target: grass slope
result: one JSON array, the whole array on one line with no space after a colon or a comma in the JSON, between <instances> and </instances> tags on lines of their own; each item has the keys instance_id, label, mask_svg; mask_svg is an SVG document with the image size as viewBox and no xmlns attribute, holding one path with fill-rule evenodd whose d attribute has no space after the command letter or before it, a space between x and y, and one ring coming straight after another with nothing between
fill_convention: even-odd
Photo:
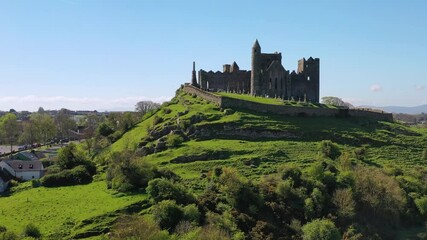
<instances>
[{"instance_id":1,"label":"grass slope","mask_svg":"<svg viewBox=\"0 0 427 240\"><path fill-rule=\"evenodd\" d=\"M238 168L248 177L255 179L264 174L274 172L277 166L285 162L295 162L303 165L315 161L318 155L317 150L318 142L322 140L331 140L339 145L342 150L352 151L363 147L367 149L367 157L365 163L380 166L391 164L406 168L425 166L425 161L421 159L422 150L427 146L427 129L410 128L397 123L381 122L375 122L368 119L349 118L307 117L292 117L246 111L241 109L229 114L203 99L180 92L172 102L150 118L142 122L110 147L106 152L121 151L128 149L135 150L137 143L147 135L147 128L156 129L161 129L166 126L189 121L196 116L204 119L193 124L198 131L210 132L209 136L185 142L179 147L148 155L146 159L162 168L167 168L175 171L183 178L197 183L202 172L209 170L218 165L225 166L234 166ZM208 159L181 163L173 162L175 158L182 156L196 156L207 152L211 155ZM152 122L155 116L162 118L162 122L154 126ZM282 133L283 137L272 137L264 136L266 132L273 135ZM227 96L239 94L220 93Z\"/></svg>"},{"instance_id":2,"label":"grass slope","mask_svg":"<svg viewBox=\"0 0 427 240\"><path fill-rule=\"evenodd\" d=\"M43 187L35 188L19 192L8 197L0 197L0 225L4 225L10 230L19 233L23 230L24 226L30 223L34 223L41 231L44 236L48 236L55 233L66 230L71 230L71 234L74 232L80 232L79 227L84 228L96 227L95 225L87 227L85 223L93 223L89 220L124 208L134 203L139 202L147 197L144 195L130 195L124 196L118 195L114 195L113 192L106 189L106 185L104 181L98 181L87 185L73 186L69 187L47 188ZM85 230L90 232L90 229Z\"/></svg>"}]
</instances>

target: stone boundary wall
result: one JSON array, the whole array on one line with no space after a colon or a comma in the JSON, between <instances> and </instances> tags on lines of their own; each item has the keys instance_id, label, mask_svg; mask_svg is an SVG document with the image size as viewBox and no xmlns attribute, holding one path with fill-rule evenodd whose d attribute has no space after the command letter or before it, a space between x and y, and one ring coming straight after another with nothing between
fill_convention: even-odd
<instances>
[{"instance_id":1,"label":"stone boundary wall","mask_svg":"<svg viewBox=\"0 0 427 240\"><path fill-rule=\"evenodd\" d=\"M216 104L217 105L222 108L240 108L265 113L269 113L292 116L308 116L312 117L316 116L325 117L356 117L369 118L375 120L393 122L393 117L391 113L378 112L358 109L335 109L323 108L301 107L297 107L282 105L265 104L253 102L222 96L218 96L209 92L204 91L196 87L189 85L184 85L183 90L188 93L194 94Z\"/></svg>"},{"instance_id":2,"label":"stone boundary wall","mask_svg":"<svg viewBox=\"0 0 427 240\"><path fill-rule=\"evenodd\" d=\"M207 92L196 87L189 85L184 85L183 90L188 93L193 94L195 94L200 97L214 103L215 104L221 107L222 100L222 96L218 96L209 92Z\"/></svg>"}]
</instances>

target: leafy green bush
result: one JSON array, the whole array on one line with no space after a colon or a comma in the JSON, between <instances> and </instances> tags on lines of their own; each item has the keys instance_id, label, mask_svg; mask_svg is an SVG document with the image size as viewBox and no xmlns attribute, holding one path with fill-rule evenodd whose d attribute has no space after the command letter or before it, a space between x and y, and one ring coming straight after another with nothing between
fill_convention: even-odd
<instances>
[{"instance_id":1,"label":"leafy green bush","mask_svg":"<svg viewBox=\"0 0 427 240\"><path fill-rule=\"evenodd\" d=\"M327 157L333 159L337 159L340 155L341 153L339 148L336 144L329 140L324 140L319 143L319 152L325 157Z\"/></svg>"},{"instance_id":2,"label":"leafy green bush","mask_svg":"<svg viewBox=\"0 0 427 240\"><path fill-rule=\"evenodd\" d=\"M163 118L156 115L156 116L153 117L153 126L154 126L162 122L163 122Z\"/></svg>"},{"instance_id":3,"label":"leafy green bush","mask_svg":"<svg viewBox=\"0 0 427 240\"><path fill-rule=\"evenodd\" d=\"M423 160L427 160L427 148L423 150L422 157Z\"/></svg>"},{"instance_id":4,"label":"leafy green bush","mask_svg":"<svg viewBox=\"0 0 427 240\"><path fill-rule=\"evenodd\" d=\"M106 180L108 186L118 191L124 192L147 187L149 181L156 177L157 172L157 168L151 164L144 160L136 158L131 152L128 151L120 153L114 153L108 166Z\"/></svg>"},{"instance_id":5,"label":"leafy green bush","mask_svg":"<svg viewBox=\"0 0 427 240\"><path fill-rule=\"evenodd\" d=\"M27 237L31 237L36 239L40 239L41 237L42 236L40 231L34 224L30 223L24 227L23 235Z\"/></svg>"},{"instance_id":6,"label":"leafy green bush","mask_svg":"<svg viewBox=\"0 0 427 240\"><path fill-rule=\"evenodd\" d=\"M153 213L155 221L157 222L162 229L166 229L172 232L175 227L182 219L184 215L182 207L176 204L177 203L173 200L165 200L158 203L158 204L153 207Z\"/></svg>"},{"instance_id":7,"label":"leafy green bush","mask_svg":"<svg viewBox=\"0 0 427 240\"><path fill-rule=\"evenodd\" d=\"M111 134L115 132L114 131L107 123L103 122L104 123L101 123L98 127L96 131L98 135L105 137L107 137Z\"/></svg>"},{"instance_id":8,"label":"leafy green bush","mask_svg":"<svg viewBox=\"0 0 427 240\"><path fill-rule=\"evenodd\" d=\"M16 240L20 239L16 233L9 231L5 231L7 232L0 232L0 240Z\"/></svg>"},{"instance_id":9,"label":"leafy green bush","mask_svg":"<svg viewBox=\"0 0 427 240\"><path fill-rule=\"evenodd\" d=\"M341 238L340 232L332 221L327 219L315 219L302 227L303 236L303 240L340 240Z\"/></svg>"},{"instance_id":10,"label":"leafy green bush","mask_svg":"<svg viewBox=\"0 0 427 240\"><path fill-rule=\"evenodd\" d=\"M191 204L184 207L183 208L183 219L187 221L197 225L198 224L200 220L201 214L195 204Z\"/></svg>"},{"instance_id":11,"label":"leafy green bush","mask_svg":"<svg viewBox=\"0 0 427 240\"><path fill-rule=\"evenodd\" d=\"M62 148L58 151L58 157L57 164L61 169L62 170L67 169L71 169L79 165L83 165L85 163L85 159L82 153L78 151L76 145L72 143L70 143L70 144Z\"/></svg>"},{"instance_id":12,"label":"leafy green bush","mask_svg":"<svg viewBox=\"0 0 427 240\"><path fill-rule=\"evenodd\" d=\"M415 203L417 208L419 211L421 215L425 216L427 213L427 196L425 196L414 200Z\"/></svg>"},{"instance_id":13,"label":"leafy green bush","mask_svg":"<svg viewBox=\"0 0 427 240\"><path fill-rule=\"evenodd\" d=\"M384 226L385 224L389 224L393 226L397 225L402 211L406 203L405 193L401 188L396 180L392 177L388 176L379 170L374 168L362 167L358 167L355 172L355 184L354 189L357 202L361 209L362 216L368 221Z\"/></svg>"},{"instance_id":14,"label":"leafy green bush","mask_svg":"<svg viewBox=\"0 0 427 240\"><path fill-rule=\"evenodd\" d=\"M0 225L0 233L3 233L7 231L7 229L4 225Z\"/></svg>"},{"instance_id":15,"label":"leafy green bush","mask_svg":"<svg viewBox=\"0 0 427 240\"><path fill-rule=\"evenodd\" d=\"M43 186L48 187L68 186L82 184L86 184L91 182L92 180L92 176L88 171L85 166L81 165L69 170L67 169L62 171L58 173L50 174L43 177L40 181Z\"/></svg>"},{"instance_id":16,"label":"leafy green bush","mask_svg":"<svg viewBox=\"0 0 427 240\"><path fill-rule=\"evenodd\" d=\"M170 181L166 179L162 178L152 179L149 183L148 181L147 193L153 198L155 202L159 202L165 200L174 200L178 203L183 204L194 202L194 197L185 190L182 186L174 184Z\"/></svg>"},{"instance_id":17,"label":"leafy green bush","mask_svg":"<svg viewBox=\"0 0 427 240\"><path fill-rule=\"evenodd\" d=\"M166 145L169 147L176 147L180 145L184 140L180 135L176 134L169 134L167 137L166 141Z\"/></svg>"}]
</instances>

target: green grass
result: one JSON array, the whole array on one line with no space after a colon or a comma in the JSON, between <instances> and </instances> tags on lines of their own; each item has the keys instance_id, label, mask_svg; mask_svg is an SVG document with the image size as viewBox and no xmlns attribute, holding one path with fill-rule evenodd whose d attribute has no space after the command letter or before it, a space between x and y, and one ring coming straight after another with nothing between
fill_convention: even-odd
<instances>
[{"instance_id":1,"label":"green grass","mask_svg":"<svg viewBox=\"0 0 427 240\"><path fill-rule=\"evenodd\" d=\"M99 163L105 163L111 153L137 149L137 144L147 137L150 130L160 130L166 126L176 125L200 117L201 120L193 124L194 131L205 131L212 134L207 137L185 141L181 146L152 154L142 158L154 164L159 168L172 170L182 178L182 184L197 193L203 190L207 180L203 177L211 170L219 166L229 166L237 168L243 175L256 182L261 176L275 172L280 164L292 162L304 167L319 159L318 144L320 140L331 140L337 144L341 150L351 152L362 147L366 147L367 151L363 164L382 166L389 165L408 169L426 166L425 160L421 160L421 153L427 146L427 128L410 128L397 123L377 122L366 119L315 117L292 117L261 113L237 109L233 114L227 114L216 106L203 99L180 92L172 102L164 106L152 116L142 121L96 157ZM101 181L86 185L69 187L23 189L10 197L0 197L0 224L16 232L20 232L26 224L32 222L37 224L44 235L49 235L65 228L71 229L70 235L88 232L110 225L112 218L111 213L137 202L146 199L146 195L117 195L106 189L105 182ZM221 93L221 95L269 104L286 104L277 99L257 98L247 95ZM206 153L210 153L206 159L182 163L171 161L182 156L198 156ZM260 137L262 132L273 133L288 133L279 138ZM153 118L161 118L164 120L153 127ZM313 107L329 107L322 105L317 105Z\"/></svg>"},{"instance_id":2,"label":"green grass","mask_svg":"<svg viewBox=\"0 0 427 240\"><path fill-rule=\"evenodd\" d=\"M322 104L316 104L307 102L307 103L303 102L303 100L298 101L298 100L295 101L285 100L278 98L273 98L257 97L247 94L228 93L222 92L217 92L216 95L228 97L247 101L259 103L263 104L280 105L284 105L296 107L303 107L324 108L336 108L335 106Z\"/></svg>"},{"instance_id":3,"label":"green grass","mask_svg":"<svg viewBox=\"0 0 427 240\"><path fill-rule=\"evenodd\" d=\"M426 165L421 158L421 153L427 145L427 130L420 128L410 128L397 123L377 122L366 119L319 117L292 117L248 111L239 109L232 114L226 115L216 106L202 99L180 92L173 103L166 107L172 111L166 115L161 109L156 115L165 120L155 127L159 129L166 125L175 125L179 117L180 121L191 119L195 115L203 115L205 120L199 122L194 125L196 129L210 131L213 135L209 138L196 141L192 140L183 143L180 147L171 149L144 157L149 161L157 165L161 168L167 168L177 172L184 179L198 181L202 171L207 171L218 165L235 166L242 170L244 174L251 178L255 178L262 174L269 173L282 163L292 161L303 165L311 162L318 158L317 145L319 141L328 139L338 144L342 150L352 152L356 149L364 146L368 149L366 164L393 164L407 168ZM112 145L111 150L120 151L125 148L123 143L135 144L147 135L145 128L153 122L149 118L124 135L122 139ZM220 135L231 131L238 132L249 132L255 138L259 132L265 131L289 133L289 137L285 137L278 139L261 138L249 139L237 134ZM184 163L170 163L172 159L181 156L199 155L210 151L214 156L218 152L224 153L226 157L212 157L207 160ZM224 96L254 99L268 103L276 102L278 105L281 100L255 97L246 95L227 93L218 93ZM188 112L178 117L178 113L184 111ZM257 164L252 164L255 160Z\"/></svg>"},{"instance_id":4,"label":"green grass","mask_svg":"<svg viewBox=\"0 0 427 240\"><path fill-rule=\"evenodd\" d=\"M50 235L56 232L61 231L82 223L82 221L116 211L146 198L146 195L130 195L124 196L116 195L111 191L106 189L106 185L104 181L100 181L86 185L52 188L39 187L16 193L8 197L0 197L0 224L17 233L21 232L26 224L33 223L39 228L44 236ZM73 229L73 231L79 231L79 229Z\"/></svg>"}]
</instances>

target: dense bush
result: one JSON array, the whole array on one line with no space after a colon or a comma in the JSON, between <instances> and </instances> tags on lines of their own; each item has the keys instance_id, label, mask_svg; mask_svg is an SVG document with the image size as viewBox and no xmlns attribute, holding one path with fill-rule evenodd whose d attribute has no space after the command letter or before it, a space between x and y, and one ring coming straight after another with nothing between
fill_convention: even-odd
<instances>
[{"instance_id":1,"label":"dense bush","mask_svg":"<svg viewBox=\"0 0 427 240\"><path fill-rule=\"evenodd\" d=\"M163 122L164 121L163 118L156 115L156 116L153 117L153 122L152 123L154 127L156 125Z\"/></svg>"},{"instance_id":2,"label":"dense bush","mask_svg":"<svg viewBox=\"0 0 427 240\"><path fill-rule=\"evenodd\" d=\"M174 200L180 204L185 204L194 202L194 197L185 190L185 188L180 185L174 184L170 181L166 179L162 178L158 178L152 180L148 183L147 192L154 200L155 202L159 202L165 200Z\"/></svg>"},{"instance_id":3,"label":"dense bush","mask_svg":"<svg viewBox=\"0 0 427 240\"><path fill-rule=\"evenodd\" d=\"M36 239L40 239L42 235L41 234L40 230L33 224L30 223L24 227L23 235L26 237L31 237Z\"/></svg>"},{"instance_id":4,"label":"dense bush","mask_svg":"<svg viewBox=\"0 0 427 240\"><path fill-rule=\"evenodd\" d=\"M329 140L324 140L320 142L319 147L319 152L325 157L327 157L333 159L337 159L340 155L341 153L339 148L336 144Z\"/></svg>"},{"instance_id":5,"label":"dense bush","mask_svg":"<svg viewBox=\"0 0 427 240\"><path fill-rule=\"evenodd\" d=\"M72 143L62 148L58 151L58 157L57 164L61 169L62 170L67 169L71 169L79 165L83 165L85 163L85 159L82 153L78 151L76 145Z\"/></svg>"},{"instance_id":6,"label":"dense bush","mask_svg":"<svg viewBox=\"0 0 427 240\"><path fill-rule=\"evenodd\" d=\"M9 231L5 231L7 232L0 232L0 240L16 240L20 239L16 233Z\"/></svg>"},{"instance_id":7,"label":"dense bush","mask_svg":"<svg viewBox=\"0 0 427 240\"><path fill-rule=\"evenodd\" d=\"M423 160L427 160L427 148L423 150L422 157Z\"/></svg>"},{"instance_id":8,"label":"dense bush","mask_svg":"<svg viewBox=\"0 0 427 240\"><path fill-rule=\"evenodd\" d=\"M389 224L396 226L399 221L400 215L406 203L405 193L400 187L397 181L392 177L386 175L378 169L363 167L356 168L355 177L355 188L356 200L365 220L382 225Z\"/></svg>"},{"instance_id":9,"label":"dense bush","mask_svg":"<svg viewBox=\"0 0 427 240\"><path fill-rule=\"evenodd\" d=\"M92 180L92 176L86 168L86 167L81 165L69 170L67 169L57 173L47 175L42 178L41 179L41 184L46 187L68 186L82 184L86 184L91 182Z\"/></svg>"},{"instance_id":10,"label":"dense bush","mask_svg":"<svg viewBox=\"0 0 427 240\"><path fill-rule=\"evenodd\" d=\"M181 221L184 215L182 207L176 204L176 202L172 200L164 200L155 205L153 209L153 213L155 221L157 222L162 229L166 229L172 232L177 224Z\"/></svg>"},{"instance_id":11,"label":"dense bush","mask_svg":"<svg viewBox=\"0 0 427 240\"><path fill-rule=\"evenodd\" d=\"M332 221L327 219L315 219L302 227L302 233L303 240L340 240L341 238L340 232Z\"/></svg>"},{"instance_id":12,"label":"dense bush","mask_svg":"<svg viewBox=\"0 0 427 240\"><path fill-rule=\"evenodd\" d=\"M116 190L124 192L134 190L140 188L145 188L150 180L156 177L157 171L156 167L150 164L145 160L136 158L131 152L124 152L122 153L114 153L108 166L107 173L106 181L108 186Z\"/></svg>"},{"instance_id":13,"label":"dense bush","mask_svg":"<svg viewBox=\"0 0 427 240\"><path fill-rule=\"evenodd\" d=\"M425 196L414 200L415 203L417 208L421 215L425 216L426 214L427 216L427 196Z\"/></svg>"},{"instance_id":14,"label":"dense bush","mask_svg":"<svg viewBox=\"0 0 427 240\"><path fill-rule=\"evenodd\" d=\"M114 133L114 131L107 123L103 122L104 123L101 123L98 127L96 131L98 135L105 137L107 137L113 133Z\"/></svg>"}]
</instances>

